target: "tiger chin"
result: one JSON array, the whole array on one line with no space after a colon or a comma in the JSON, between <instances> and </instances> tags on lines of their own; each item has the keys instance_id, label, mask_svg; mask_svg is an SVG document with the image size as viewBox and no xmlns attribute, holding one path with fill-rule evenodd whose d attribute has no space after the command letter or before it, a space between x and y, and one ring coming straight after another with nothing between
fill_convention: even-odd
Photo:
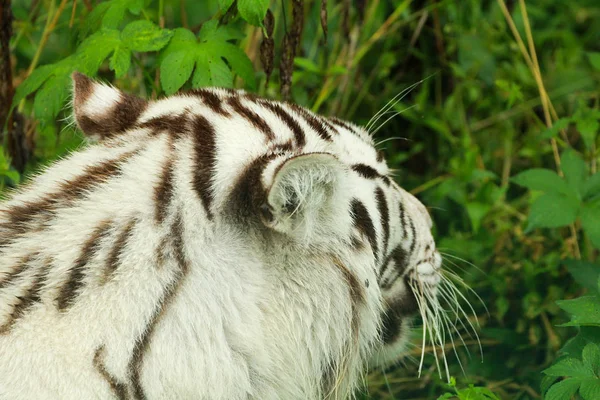
<instances>
[{"instance_id":1,"label":"tiger chin","mask_svg":"<svg viewBox=\"0 0 600 400\"><path fill-rule=\"evenodd\" d=\"M208 88L183 92L157 101L147 101L74 73L73 119L91 143L50 166L0 203L0 399L348 399L362 383L366 369L393 363L402 356L412 316L436 305L442 261L430 232L432 222L423 204L396 184L367 130L336 118L325 118L293 104L267 100L239 90Z\"/></svg>"}]
</instances>

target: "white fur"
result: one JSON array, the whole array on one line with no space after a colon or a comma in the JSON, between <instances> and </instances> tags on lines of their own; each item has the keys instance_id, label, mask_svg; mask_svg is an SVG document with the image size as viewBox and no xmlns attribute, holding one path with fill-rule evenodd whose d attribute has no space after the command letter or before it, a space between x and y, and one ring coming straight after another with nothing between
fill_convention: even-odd
<instances>
[{"instance_id":1,"label":"white fur","mask_svg":"<svg viewBox=\"0 0 600 400\"><path fill-rule=\"evenodd\" d=\"M296 215L277 213L273 229L282 234L271 243L220 216L241 171L268 148L263 135L238 115L217 115L195 97L177 96L151 103L139 120L183 112L205 116L216 130L217 162L213 176L215 220L210 221L191 183L195 172L193 138L184 135L171 146L166 132L151 138L145 130L129 132L109 144L95 144L54 164L0 206L0 224L10 209L56 192L60 184L82 174L87 166L96 165L138 148L139 152L123 166L121 174L98 186L70 207L58 209L48 228L19 237L0 258L0 282L9 274L20 258L35 251L37 259L16 284L0 292L0 324L8 317L14 301L49 257L53 259L41 300L24 317L19 319L8 334L0 335L0 399L109 399L114 394L92 361L100 346L103 367L118 381L130 385L129 363L137 339L141 336L168 285L178 278L179 266L171 248L164 265L157 265L155 250L168 233L177 213L182 216L184 249L190 270L153 333L143 364L140 383L149 399L296 399L345 398L352 394L374 349L379 362L393 362L404 345L406 334L387 350L378 343L381 319L388 297L407 293L401 282L385 294L378 287L375 261L368 241L362 237L364 246L358 250L350 244L357 233L349 209L352 198L361 200L374 218L380 244L382 233L373 193L376 184L348 170L352 163L374 164L383 175L388 167L375 161L375 150L363 131L359 137L340 128L340 135L330 144L309 133L302 156L282 155L266 168L261 180L270 189L268 203L279 211L293 191L301 200ZM114 223L86 268L85 285L73 306L61 314L53 302L87 239L98 224L109 217ZM156 225L153 195L170 152L174 157L174 194L165 223ZM103 272L114 238L133 217L136 223L113 278L103 284ZM106 110L118 102L118 92L107 86L97 85L92 96L78 112L94 114L102 107ZM405 201L406 194L392 187L385 190L390 199L390 219L393 225L388 248L403 241L397 204ZM244 105L263 116L283 144L293 134L272 112L244 99ZM419 241L431 241L427 220L412 199L405 204L417 224ZM364 292L364 298L353 306L344 270L354 276ZM325 394L320 381L332 361L336 363L333 373L338 382ZM418 267L417 273L430 274L436 269L431 264ZM307 133L311 129L301 118L296 118ZM425 256L422 245L414 261ZM214 91L224 98L228 92Z\"/></svg>"}]
</instances>

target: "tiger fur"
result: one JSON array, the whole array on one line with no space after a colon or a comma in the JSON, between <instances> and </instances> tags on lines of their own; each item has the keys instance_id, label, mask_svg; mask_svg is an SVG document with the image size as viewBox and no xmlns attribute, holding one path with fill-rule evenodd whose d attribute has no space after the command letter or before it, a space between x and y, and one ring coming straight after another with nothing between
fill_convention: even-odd
<instances>
[{"instance_id":1,"label":"tiger fur","mask_svg":"<svg viewBox=\"0 0 600 400\"><path fill-rule=\"evenodd\" d=\"M0 399L341 399L351 397L367 367L397 361L406 343L410 317L418 306L408 280L424 283L434 298L442 261L430 232L432 222L423 204L396 184L366 130L335 118L325 118L292 104L267 100L242 91L211 88L195 90L148 102L75 72L73 106L76 124L93 143L53 164L0 203Z\"/></svg>"}]
</instances>

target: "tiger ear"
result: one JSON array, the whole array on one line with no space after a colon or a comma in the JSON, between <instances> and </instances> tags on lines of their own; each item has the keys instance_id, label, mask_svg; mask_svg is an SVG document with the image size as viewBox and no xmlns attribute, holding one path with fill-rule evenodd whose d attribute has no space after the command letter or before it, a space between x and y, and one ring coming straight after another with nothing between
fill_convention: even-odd
<instances>
[{"instance_id":1,"label":"tiger ear","mask_svg":"<svg viewBox=\"0 0 600 400\"><path fill-rule=\"evenodd\" d=\"M316 235L325 234L340 216L336 215L343 209L340 197L347 180L347 174L345 166L331 154L323 153L312 153L289 158L274 169L270 185L267 185L267 202L261 207L261 219L265 225L277 231L290 235L303 242L311 242Z\"/></svg>"},{"instance_id":2,"label":"tiger ear","mask_svg":"<svg viewBox=\"0 0 600 400\"><path fill-rule=\"evenodd\" d=\"M73 109L76 123L88 138L102 139L118 135L134 127L139 117L147 105L146 101L135 96L123 93L109 85L97 82L78 72L74 72L72 76L73 84Z\"/></svg>"}]
</instances>

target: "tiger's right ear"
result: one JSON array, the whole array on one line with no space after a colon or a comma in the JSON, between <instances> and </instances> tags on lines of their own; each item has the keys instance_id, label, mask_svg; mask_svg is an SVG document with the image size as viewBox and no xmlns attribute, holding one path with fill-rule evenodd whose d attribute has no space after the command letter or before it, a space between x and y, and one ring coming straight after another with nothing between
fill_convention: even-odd
<instances>
[{"instance_id":1,"label":"tiger's right ear","mask_svg":"<svg viewBox=\"0 0 600 400\"><path fill-rule=\"evenodd\" d=\"M134 127L139 117L147 106L147 102L135 96L123 93L109 85L97 82L78 72L74 72L72 76L73 84L73 106L75 121L86 137L100 140L118 135Z\"/></svg>"}]
</instances>

